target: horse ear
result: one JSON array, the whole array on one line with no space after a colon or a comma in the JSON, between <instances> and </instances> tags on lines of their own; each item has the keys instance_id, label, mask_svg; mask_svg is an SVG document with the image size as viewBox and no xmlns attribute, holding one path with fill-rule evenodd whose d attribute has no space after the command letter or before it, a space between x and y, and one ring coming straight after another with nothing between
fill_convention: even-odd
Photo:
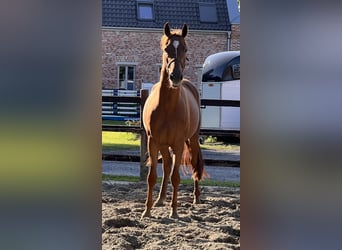
<instances>
[{"instance_id":1,"label":"horse ear","mask_svg":"<svg viewBox=\"0 0 342 250\"><path fill-rule=\"evenodd\" d=\"M186 36L188 31L188 27L186 23L184 23L182 30L182 36L185 37Z\"/></svg>"},{"instance_id":2,"label":"horse ear","mask_svg":"<svg viewBox=\"0 0 342 250\"><path fill-rule=\"evenodd\" d=\"M169 24L167 21L164 25L164 34L168 37L170 37L171 34Z\"/></svg>"}]
</instances>

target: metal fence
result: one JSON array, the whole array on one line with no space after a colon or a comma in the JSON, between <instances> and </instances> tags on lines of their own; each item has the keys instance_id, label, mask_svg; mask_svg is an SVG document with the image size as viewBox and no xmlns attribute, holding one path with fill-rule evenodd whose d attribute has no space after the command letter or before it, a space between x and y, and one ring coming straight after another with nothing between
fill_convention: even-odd
<instances>
[{"instance_id":1,"label":"metal fence","mask_svg":"<svg viewBox=\"0 0 342 250\"><path fill-rule=\"evenodd\" d=\"M136 99L132 99L132 102L123 101L119 99L116 101L102 101L102 119L105 120L126 121L129 120L140 120L140 104L136 102ZM140 97L140 91L134 90L129 90L107 89L103 89L102 92L102 96L111 97Z\"/></svg>"}]
</instances>

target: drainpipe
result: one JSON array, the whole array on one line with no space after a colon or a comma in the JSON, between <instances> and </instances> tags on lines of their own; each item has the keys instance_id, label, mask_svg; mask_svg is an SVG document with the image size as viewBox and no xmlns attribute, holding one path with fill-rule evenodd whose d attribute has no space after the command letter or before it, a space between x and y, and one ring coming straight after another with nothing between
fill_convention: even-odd
<instances>
[{"instance_id":1,"label":"drainpipe","mask_svg":"<svg viewBox=\"0 0 342 250\"><path fill-rule=\"evenodd\" d=\"M229 29L228 34L228 51L230 51L231 39L231 32Z\"/></svg>"}]
</instances>

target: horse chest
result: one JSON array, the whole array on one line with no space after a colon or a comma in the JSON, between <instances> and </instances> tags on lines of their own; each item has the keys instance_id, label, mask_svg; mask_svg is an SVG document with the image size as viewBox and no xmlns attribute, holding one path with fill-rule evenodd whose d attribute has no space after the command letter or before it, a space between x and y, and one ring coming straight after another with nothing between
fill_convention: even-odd
<instances>
[{"instance_id":1,"label":"horse chest","mask_svg":"<svg viewBox=\"0 0 342 250\"><path fill-rule=\"evenodd\" d=\"M169 131L173 133L178 130L185 127L186 125L187 118L188 116L183 112L168 110L161 110L158 112L159 111L152 113L151 118L151 125L152 125L154 129L159 131L161 130L165 131Z\"/></svg>"},{"instance_id":2,"label":"horse chest","mask_svg":"<svg viewBox=\"0 0 342 250\"><path fill-rule=\"evenodd\" d=\"M161 108L158 108L152 111L150 115L150 119L147 125L149 131L152 136L159 144L164 145L171 145L179 141L184 141L186 134L186 126L187 128L186 119L186 115L175 112L169 110L165 110Z\"/></svg>"}]
</instances>

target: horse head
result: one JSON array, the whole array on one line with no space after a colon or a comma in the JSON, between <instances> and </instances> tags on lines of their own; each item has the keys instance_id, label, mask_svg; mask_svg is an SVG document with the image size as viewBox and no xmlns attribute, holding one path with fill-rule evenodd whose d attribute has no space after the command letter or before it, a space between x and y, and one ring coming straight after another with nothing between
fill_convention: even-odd
<instances>
[{"instance_id":1,"label":"horse head","mask_svg":"<svg viewBox=\"0 0 342 250\"><path fill-rule=\"evenodd\" d=\"M184 38L186 37L188 30L187 24L184 24L181 30L171 31L168 23L165 23L164 28L164 34L161 41L161 48L163 51L163 63L166 67L166 71L168 74L171 87L175 88L179 87L183 78L183 72L185 67L187 47L186 43Z\"/></svg>"}]
</instances>

